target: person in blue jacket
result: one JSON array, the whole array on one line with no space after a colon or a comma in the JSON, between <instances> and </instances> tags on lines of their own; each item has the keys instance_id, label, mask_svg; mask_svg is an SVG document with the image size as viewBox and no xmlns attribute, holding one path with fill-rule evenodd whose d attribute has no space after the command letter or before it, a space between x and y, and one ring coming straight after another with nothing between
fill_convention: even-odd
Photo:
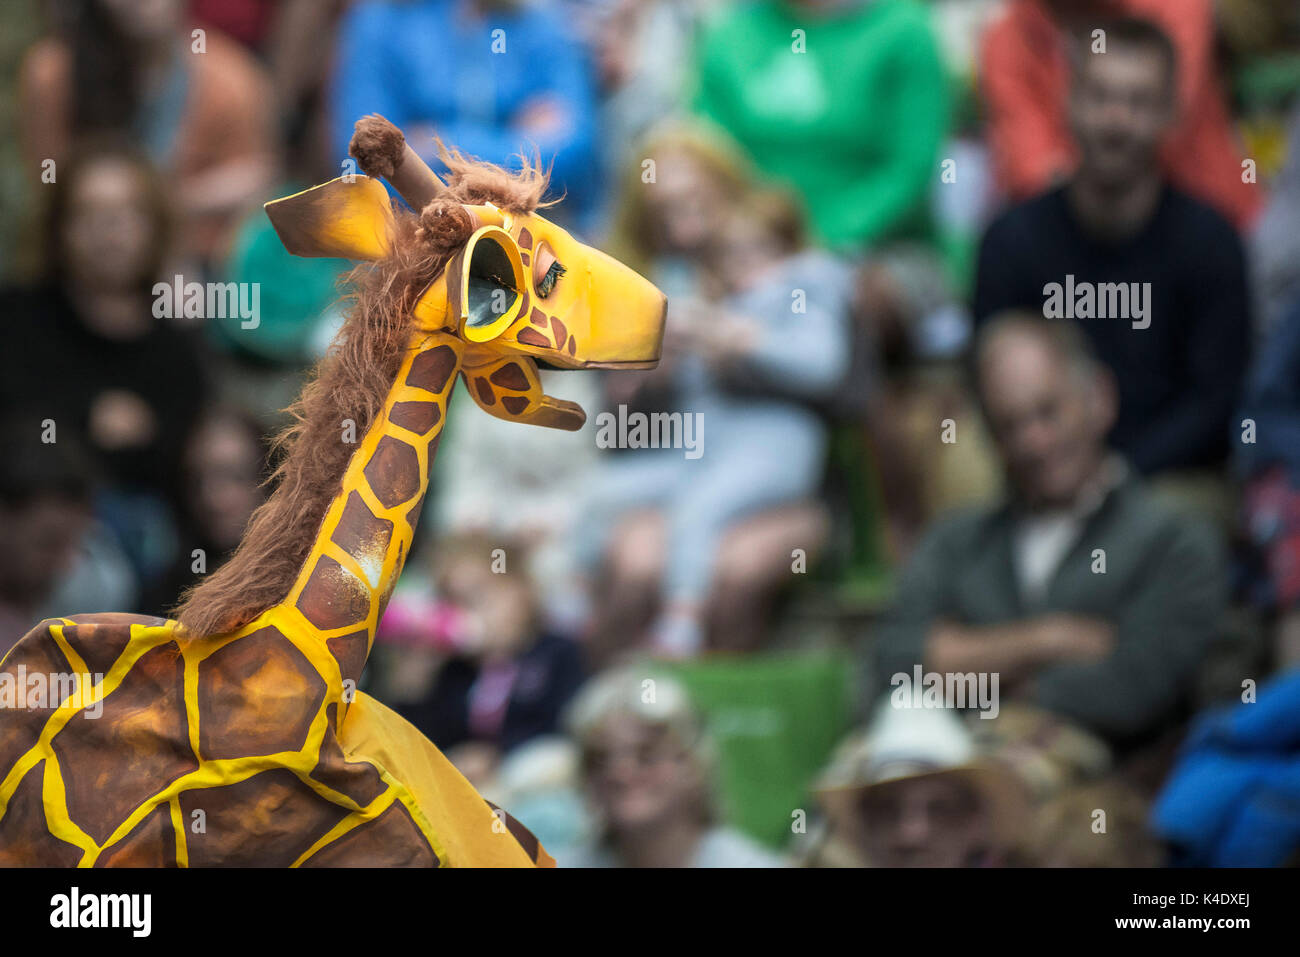
<instances>
[{"instance_id":1,"label":"person in blue jacket","mask_svg":"<svg viewBox=\"0 0 1300 957\"><path fill-rule=\"evenodd\" d=\"M552 192L566 196L565 210L581 219L593 209L599 180L595 126L595 81L588 54L551 12L511 0L415 0L411 2L361 2L351 9L340 24L336 70L330 92L331 143L340 163L344 161L356 119L379 112L403 130L407 140L437 172L442 172L433 141L434 134L467 154L507 166L519 152L539 151L543 165L553 163Z\"/></svg>"},{"instance_id":2,"label":"person in blue jacket","mask_svg":"<svg viewBox=\"0 0 1300 957\"><path fill-rule=\"evenodd\" d=\"M1193 725L1179 760L1156 802L1151 815L1152 830L1171 847L1171 864L1189 866L1279 866L1300 864L1300 668L1279 675L1258 689L1257 699L1206 713Z\"/></svg>"}]
</instances>

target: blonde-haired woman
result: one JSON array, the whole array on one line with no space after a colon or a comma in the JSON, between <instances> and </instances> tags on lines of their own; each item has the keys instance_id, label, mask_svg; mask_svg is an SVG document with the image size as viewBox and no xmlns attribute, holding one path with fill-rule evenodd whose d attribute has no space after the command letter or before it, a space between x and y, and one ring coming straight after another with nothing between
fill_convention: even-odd
<instances>
[{"instance_id":1,"label":"blonde-haired woman","mask_svg":"<svg viewBox=\"0 0 1300 957\"><path fill-rule=\"evenodd\" d=\"M680 683L653 668L634 663L604 673L591 681L573 702L568 714L568 730L581 751L583 786L596 822L596 835L589 844L561 858L563 867L783 867L783 860L720 822L713 794L713 749L701 719Z\"/></svg>"},{"instance_id":2,"label":"blonde-haired woman","mask_svg":"<svg viewBox=\"0 0 1300 957\"><path fill-rule=\"evenodd\" d=\"M844 262L805 244L805 212L791 195L753 181L745 161L709 128L673 126L650 140L643 165L647 180L630 180L612 247L665 291L669 299L663 362L655 373L635 372L626 392L619 380L611 380L608 401L622 423L639 413L675 415L682 425L677 437L606 456L588 489L576 552L591 581L594 610L590 644L595 661L609 661L630 646L678 658L710 651L754 650L767 640L768 607L777 589L789 582L790 557L796 548L813 555L825 539L829 522L818 499L827 458L829 405L849 382L854 351L850 315L853 276Z\"/></svg>"}]
</instances>

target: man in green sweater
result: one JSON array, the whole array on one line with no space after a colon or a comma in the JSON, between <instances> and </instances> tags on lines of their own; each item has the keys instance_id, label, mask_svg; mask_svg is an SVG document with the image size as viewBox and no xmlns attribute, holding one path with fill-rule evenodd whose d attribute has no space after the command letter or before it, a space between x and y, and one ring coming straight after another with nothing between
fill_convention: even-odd
<instances>
[{"instance_id":1,"label":"man in green sweater","mask_svg":"<svg viewBox=\"0 0 1300 957\"><path fill-rule=\"evenodd\" d=\"M792 186L805 199L819 241L838 252L855 253L869 250L886 238L932 239L928 197L941 172L938 153L948 127L946 75L924 5L916 0L762 0L736 5L704 32L698 52L696 110L729 131L748 150L763 174Z\"/></svg>"},{"instance_id":2,"label":"man in green sweater","mask_svg":"<svg viewBox=\"0 0 1300 957\"><path fill-rule=\"evenodd\" d=\"M1013 314L991 320L980 332L975 353L979 395L1007 475L1010 498L993 507L965 511L939 521L917 548L902 579L896 605L874 637L878 676L884 683L921 665L925 673L996 675L1003 700L1027 700L1078 723L1123 751L1142 744L1175 721L1189 686L1222 621L1228 594L1222 547L1208 526L1155 502L1137 477L1103 442L1116 413L1116 388L1073 324Z\"/></svg>"}]
</instances>

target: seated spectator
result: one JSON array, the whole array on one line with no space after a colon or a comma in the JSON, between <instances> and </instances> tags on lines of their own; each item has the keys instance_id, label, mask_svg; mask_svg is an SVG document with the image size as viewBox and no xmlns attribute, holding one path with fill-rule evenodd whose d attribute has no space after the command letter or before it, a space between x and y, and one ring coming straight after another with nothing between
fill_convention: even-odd
<instances>
[{"instance_id":1,"label":"seated spectator","mask_svg":"<svg viewBox=\"0 0 1300 957\"><path fill-rule=\"evenodd\" d=\"M1121 868L1158 867L1164 862L1165 852L1147 826L1148 804L1137 792L1122 781L1110 779L1069 789L1050 800L1033 814L1024 843L1022 866L1088 868L1116 867Z\"/></svg>"},{"instance_id":2,"label":"seated spectator","mask_svg":"<svg viewBox=\"0 0 1300 957\"><path fill-rule=\"evenodd\" d=\"M1157 146L1174 117L1175 63L1170 43L1156 28L1133 20L1108 25L1106 55L1081 54L1072 93L1072 128L1080 149L1080 164L1068 182L1008 210L991 225L982 243L975 298L977 324L1006 309L1021 309L1078 322L1119 385L1118 416L1109 440L1143 476L1161 475L1164 484L1180 481L1185 495L1221 515L1230 509L1218 474L1228 454L1228 429L1248 359L1251 325L1242 243L1233 227L1217 213L1164 179L1157 161Z\"/></svg>"},{"instance_id":3,"label":"seated spectator","mask_svg":"<svg viewBox=\"0 0 1300 957\"><path fill-rule=\"evenodd\" d=\"M794 187L808 206L817 243L839 251L862 252L890 238L934 238L929 199L948 122L948 92L945 73L925 5L911 0L846 0L832 4L815 0L763 0L733 5L703 32L697 62L696 110L735 136L766 177Z\"/></svg>"},{"instance_id":4,"label":"seated spectator","mask_svg":"<svg viewBox=\"0 0 1300 957\"><path fill-rule=\"evenodd\" d=\"M971 330L968 316L949 313L948 334L934 335L936 323L928 322L926 317L943 315L931 271L922 266L907 268L895 249L888 266L869 259L858 272L854 323L867 329L878 355L881 379L867 407L862 431L870 447L873 467L878 474L886 545L893 564L904 560L930 520L945 509L988 501L998 493L1000 479L992 446L979 421L966 413L977 409L965 370L964 358ZM975 429L967 429L960 444L935 443L935 422L969 420ZM904 276L912 279L908 289L899 282Z\"/></svg>"},{"instance_id":5,"label":"seated spectator","mask_svg":"<svg viewBox=\"0 0 1300 957\"><path fill-rule=\"evenodd\" d=\"M586 52L571 37L571 32L546 8L513 0L417 0L413 2L368 2L351 7L339 27L336 74L332 86L332 138L338 162L345 159L356 119L378 112L402 129L410 146L440 171L433 136L469 155L503 165L536 147L545 166L552 164L551 183L556 195L566 195L566 203L554 212L561 216L591 212L599 184L594 127L594 80Z\"/></svg>"},{"instance_id":6,"label":"seated spectator","mask_svg":"<svg viewBox=\"0 0 1300 957\"><path fill-rule=\"evenodd\" d=\"M1273 181L1269 201L1250 240L1250 262L1253 275L1253 291L1256 297L1260 328L1266 334L1300 296L1300 164L1300 100L1297 100L1288 121L1285 164Z\"/></svg>"},{"instance_id":7,"label":"seated spectator","mask_svg":"<svg viewBox=\"0 0 1300 957\"><path fill-rule=\"evenodd\" d=\"M984 867L1005 865L1027 808L1027 792L1012 770L984 754L957 711L939 709L901 710L886 700L879 705L869 727L844 741L814 789L827 817L827 829L804 863L809 866L931 867Z\"/></svg>"},{"instance_id":8,"label":"seated spectator","mask_svg":"<svg viewBox=\"0 0 1300 957\"><path fill-rule=\"evenodd\" d=\"M1211 0L1010 0L1002 17L987 29L982 42L981 86L988 114L987 132L999 181L1012 200L1020 201L1059 184L1074 173L1088 144L1071 142L1068 100L1071 68L1084 71L1088 60L1103 61L1134 42L1127 17L1143 18L1169 34L1166 55L1171 72L1176 64L1178 80L1170 89L1169 120L1160 144L1159 161L1162 172L1179 189L1212 206L1243 231L1261 208L1260 187L1242 180L1243 151L1237 139L1216 68L1215 5Z\"/></svg>"},{"instance_id":9,"label":"seated spectator","mask_svg":"<svg viewBox=\"0 0 1300 957\"><path fill-rule=\"evenodd\" d=\"M657 123L680 110L689 81L694 39L702 21L728 0L596 0L583 11L591 32L589 42L594 51L601 89L601 125L614 168L622 168L630 161L638 163L649 154L637 154L638 145Z\"/></svg>"},{"instance_id":10,"label":"seated spectator","mask_svg":"<svg viewBox=\"0 0 1300 957\"><path fill-rule=\"evenodd\" d=\"M1010 315L984 327L974 353L977 390L1006 474L1009 496L1003 504L964 511L940 521L922 540L902 576L894 607L875 635L877 675L882 686L919 666L932 673L986 673L997 676L1002 701L1026 700L1079 724L1128 756L1176 724L1196 671L1222 624L1227 595L1226 573L1219 543L1206 523L1163 506L1104 440L1115 417L1116 393L1111 377L1088 352L1087 339L1073 323Z\"/></svg>"},{"instance_id":11,"label":"seated spectator","mask_svg":"<svg viewBox=\"0 0 1300 957\"><path fill-rule=\"evenodd\" d=\"M273 98L268 75L249 52L216 29L205 28L200 52L186 20L186 4L179 0L143 4L93 0L70 3L57 33L35 43L23 62L20 83L20 132L29 167L36 171L46 159L54 159L60 181L84 138L105 135L130 136L166 174L179 222L178 241L188 260L209 266L223 255L237 219L260 200L271 181L275 160Z\"/></svg>"},{"instance_id":12,"label":"seated spectator","mask_svg":"<svg viewBox=\"0 0 1300 957\"><path fill-rule=\"evenodd\" d=\"M588 845L556 857L562 867L781 867L781 859L719 821L712 793L712 746L700 719L680 685L671 678L631 665L593 678L574 701L566 719L571 734L580 747L585 788L596 823L596 835Z\"/></svg>"},{"instance_id":13,"label":"seated spectator","mask_svg":"<svg viewBox=\"0 0 1300 957\"><path fill-rule=\"evenodd\" d=\"M41 620L54 614L62 615L132 607L136 577L111 535L94 518L92 505L95 476L93 463L69 426L56 433L52 442L40 422L21 415L7 415L0 425L0 442L6 453L0 459L0 658Z\"/></svg>"},{"instance_id":14,"label":"seated spectator","mask_svg":"<svg viewBox=\"0 0 1300 957\"><path fill-rule=\"evenodd\" d=\"M264 480L267 476L267 451L262 430L249 415L229 407L217 407L207 410L186 439L182 468L182 484L177 515L178 555L166 574L142 599L141 606L147 613L164 616L180 603L184 591L223 563L241 540L250 517L265 498Z\"/></svg>"},{"instance_id":15,"label":"seated spectator","mask_svg":"<svg viewBox=\"0 0 1300 957\"><path fill-rule=\"evenodd\" d=\"M390 669L419 672L398 677L409 691L396 703L400 711L433 741L473 781L490 776L501 756L531 739L558 731L561 712L585 677L579 648L572 640L541 630L535 588L526 571L525 550L506 539L479 535L441 541L434 562L436 605L428 614L404 615L402 603L394 601L380 627L379 639L388 645L386 656Z\"/></svg>"},{"instance_id":16,"label":"seated spectator","mask_svg":"<svg viewBox=\"0 0 1300 957\"><path fill-rule=\"evenodd\" d=\"M626 165L612 218L608 248L609 253L655 283L668 298L663 357L656 369L607 373L603 380L610 405L627 404L630 410L655 411L673 406L678 314L691 310L706 295L703 262L718 222L741 197L754 188L755 174L739 147L722 131L705 122L672 120L657 125L634 151L654 163L646 168L640 160Z\"/></svg>"},{"instance_id":17,"label":"seated spectator","mask_svg":"<svg viewBox=\"0 0 1300 957\"><path fill-rule=\"evenodd\" d=\"M1248 537L1261 554L1264 566L1262 605L1278 614L1274 660L1283 667L1300 664L1300 298L1286 314L1275 323L1255 361L1236 428L1238 473L1244 480L1244 526Z\"/></svg>"},{"instance_id":18,"label":"seated spectator","mask_svg":"<svg viewBox=\"0 0 1300 957\"><path fill-rule=\"evenodd\" d=\"M1189 733L1178 762L1169 777L1151 815L1152 828L1170 847L1172 865L1198 867L1271 867L1300 865L1300 671L1293 669L1258 688L1258 697L1200 715Z\"/></svg>"},{"instance_id":19,"label":"seated spectator","mask_svg":"<svg viewBox=\"0 0 1300 957\"><path fill-rule=\"evenodd\" d=\"M475 783L481 794L498 807L509 807L511 816L522 823L548 848L563 849L581 846L591 826L581 787L580 754L575 744L562 734L535 737L504 755L491 776Z\"/></svg>"},{"instance_id":20,"label":"seated spectator","mask_svg":"<svg viewBox=\"0 0 1300 957\"><path fill-rule=\"evenodd\" d=\"M541 370L540 379L547 394L579 403L589 413L585 426L573 432L534 427L482 415L481 410L465 396L450 403L448 423L438 450L438 483L428 510L435 536L483 535L517 541L527 546L528 573L537 586L541 612L548 628L577 635L586 624L588 606L575 553L575 525L585 520L584 488L598 464L595 415L602 402L599 381L593 376L572 376L558 370Z\"/></svg>"},{"instance_id":21,"label":"seated spectator","mask_svg":"<svg viewBox=\"0 0 1300 957\"><path fill-rule=\"evenodd\" d=\"M207 384L198 331L161 317L153 287L164 272L170 245L165 191L154 168L134 151L116 146L93 146L62 168L49 206L47 277L42 286L0 292L0 314L6 316L9 348L0 354L0 405L25 416L35 430L46 421L83 437L105 480L98 491L96 511L118 536L147 588L171 562L175 545L173 515L179 487L183 449L203 407Z\"/></svg>"},{"instance_id":22,"label":"seated spectator","mask_svg":"<svg viewBox=\"0 0 1300 957\"><path fill-rule=\"evenodd\" d=\"M650 632L652 645L662 654L687 656L704 649L710 618L747 634L713 639L722 646L759 641L764 615L750 616L776 580L788 579L793 547L815 548L825 533L823 516L802 509L819 491L828 445L828 426L816 405L844 387L849 365L850 272L829 254L801 249L798 210L780 194L755 193L716 226L710 270L722 295L715 301L695 300L686 311L679 302L675 331L675 400L683 422L691 422L696 448L650 447L610 456L595 479L581 536L587 568L601 567L607 582L599 588L605 632L625 639L636 634L623 612L661 591L664 609ZM733 568L720 558L723 538L755 518L764 520ZM659 529L633 536L615 525L624 518L644 519ZM716 614L721 601L733 614ZM773 520L774 510L786 510L783 519Z\"/></svg>"}]
</instances>

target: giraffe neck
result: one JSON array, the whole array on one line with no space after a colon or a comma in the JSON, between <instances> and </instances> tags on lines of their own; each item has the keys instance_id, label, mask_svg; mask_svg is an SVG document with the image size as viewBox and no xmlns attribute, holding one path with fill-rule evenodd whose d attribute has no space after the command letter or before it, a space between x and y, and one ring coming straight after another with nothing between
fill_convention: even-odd
<instances>
[{"instance_id":1,"label":"giraffe neck","mask_svg":"<svg viewBox=\"0 0 1300 957\"><path fill-rule=\"evenodd\" d=\"M375 637L375 630L409 553L448 405L465 344L447 333L417 334L383 407L358 444L297 580L281 607L302 618L327 645L339 664L343 679L357 681ZM339 423L341 440L348 440L347 421Z\"/></svg>"}]
</instances>

